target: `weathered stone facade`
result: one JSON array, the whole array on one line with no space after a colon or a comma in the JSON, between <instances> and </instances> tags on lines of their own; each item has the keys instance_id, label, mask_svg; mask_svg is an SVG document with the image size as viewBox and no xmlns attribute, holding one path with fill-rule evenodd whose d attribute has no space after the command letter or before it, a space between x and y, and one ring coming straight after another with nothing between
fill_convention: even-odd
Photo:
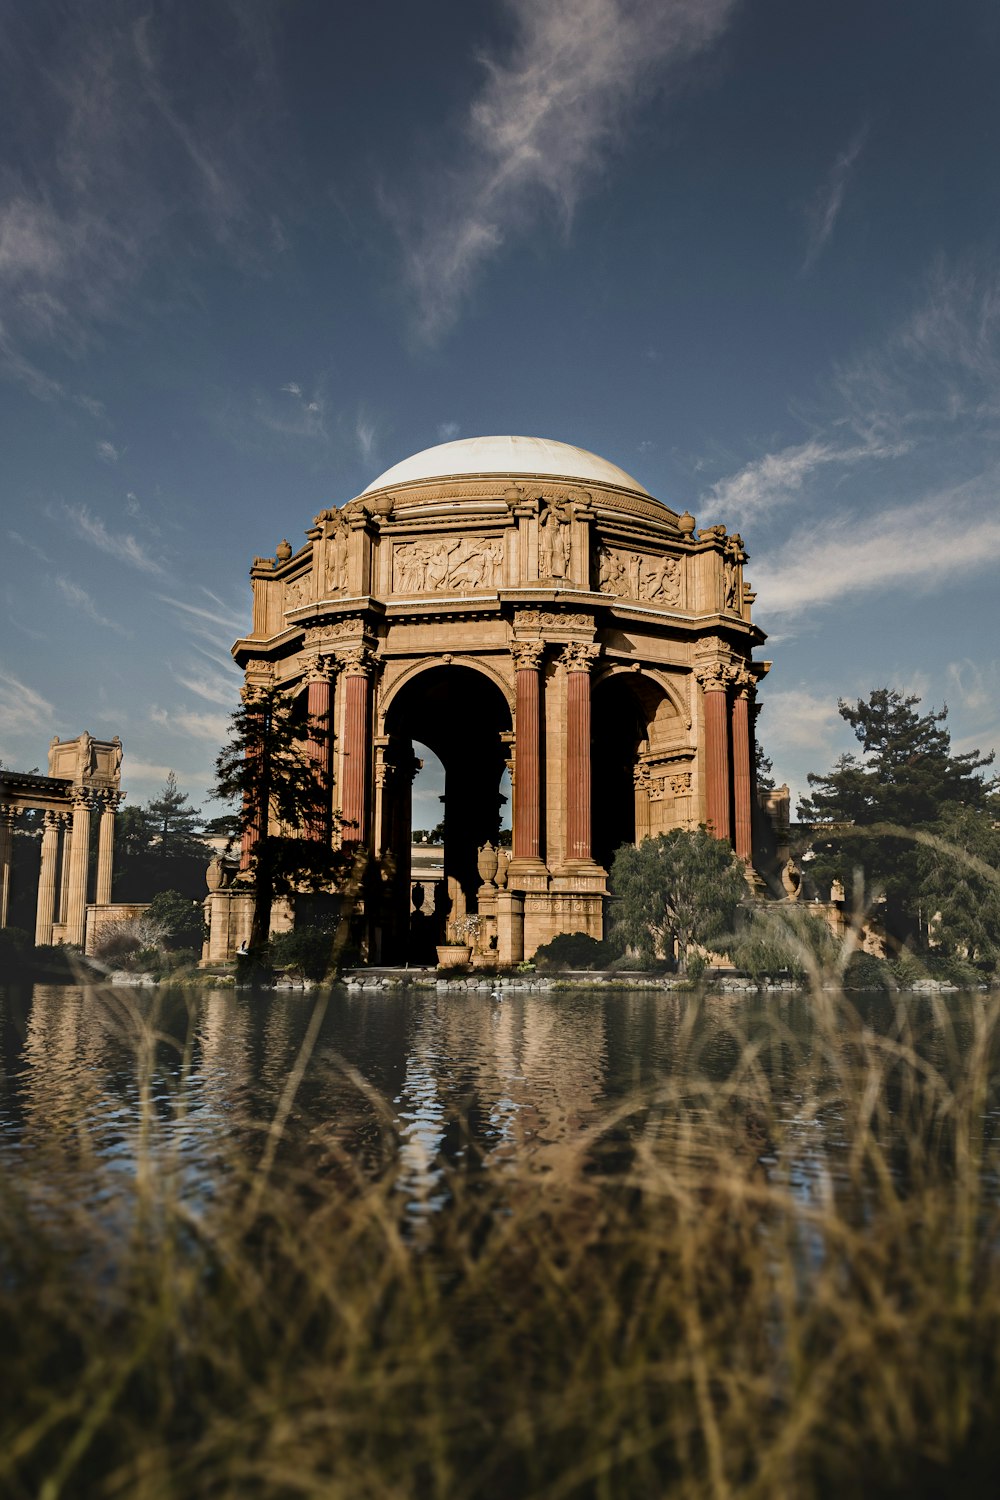
<instances>
[{"instance_id":1,"label":"weathered stone facade","mask_svg":"<svg viewBox=\"0 0 1000 1500\"><path fill-rule=\"evenodd\" d=\"M520 960L560 931L602 933L608 862L619 843L705 822L752 862L753 706L756 684L768 668L751 657L765 637L753 623L742 540L720 524L698 531L692 516L673 512L615 467L578 448L528 439L481 439L444 445L396 466L356 499L317 515L297 552L286 542L252 565L253 627L233 648L250 687L276 682L302 698L304 725L311 715L333 729L331 744L313 747L325 799L316 816L339 838L367 846L381 874L379 889L366 895L370 957L403 962L408 945L410 794L414 740L429 746L445 765L445 869L451 905L473 918L474 946L507 962ZM500 777L507 766L513 785L513 846L496 877L482 881L477 852L498 838Z\"/></svg>"}]
</instances>

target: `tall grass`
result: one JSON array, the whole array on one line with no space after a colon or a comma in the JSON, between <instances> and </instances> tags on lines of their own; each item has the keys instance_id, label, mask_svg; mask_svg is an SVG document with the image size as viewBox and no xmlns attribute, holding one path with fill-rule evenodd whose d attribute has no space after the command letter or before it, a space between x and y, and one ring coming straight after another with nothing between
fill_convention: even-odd
<instances>
[{"instance_id":1,"label":"tall grass","mask_svg":"<svg viewBox=\"0 0 1000 1500\"><path fill-rule=\"evenodd\" d=\"M701 1053L700 1008L728 1002L689 998L672 1076L541 1155L480 1171L472 1148L445 1173L445 1206L425 1214L401 1188L390 1113L385 1108L382 1170L362 1170L329 1133L296 1141L288 1120L323 1014L320 996L302 1052L271 1121L238 1121L218 1142L213 1192L192 1194L179 1147L182 1124L154 1090L156 1026L111 996L133 1041L139 1090L128 1175L104 1156L86 1127L18 1152L0 1188L0 1347L6 1395L0 1406L0 1494L16 1498L331 1497L336 1500L629 1500L633 1497L817 1497L994 1493L1000 1461L1000 1156L996 1134L1000 1016L997 997L979 998L960 1028L943 1004L922 1003L920 1031L903 1001L878 1033L841 994L815 987L809 1028L792 1031L779 1004L755 1014L730 1003L731 1070L722 1081Z\"/></svg>"}]
</instances>

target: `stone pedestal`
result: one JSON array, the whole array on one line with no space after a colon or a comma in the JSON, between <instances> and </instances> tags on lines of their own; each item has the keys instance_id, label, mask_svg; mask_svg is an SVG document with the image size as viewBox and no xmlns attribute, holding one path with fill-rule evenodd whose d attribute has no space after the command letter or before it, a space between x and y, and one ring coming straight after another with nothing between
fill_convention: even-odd
<instances>
[{"instance_id":1,"label":"stone pedestal","mask_svg":"<svg viewBox=\"0 0 1000 1500\"><path fill-rule=\"evenodd\" d=\"M524 955L524 898L516 891L506 889L496 892L497 959L500 964L507 965L522 962Z\"/></svg>"}]
</instances>

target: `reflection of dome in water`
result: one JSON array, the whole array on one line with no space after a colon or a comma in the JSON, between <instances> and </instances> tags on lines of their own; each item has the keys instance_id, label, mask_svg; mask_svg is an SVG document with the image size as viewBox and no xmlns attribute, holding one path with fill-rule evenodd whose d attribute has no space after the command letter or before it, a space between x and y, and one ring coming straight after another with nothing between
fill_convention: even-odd
<instances>
[{"instance_id":1,"label":"reflection of dome in water","mask_svg":"<svg viewBox=\"0 0 1000 1500\"><path fill-rule=\"evenodd\" d=\"M406 458L381 474L363 493L434 479L484 475L543 476L564 478L623 488L644 495L648 493L637 481L616 465L585 449L555 440L516 436L488 436L462 439L438 445Z\"/></svg>"}]
</instances>

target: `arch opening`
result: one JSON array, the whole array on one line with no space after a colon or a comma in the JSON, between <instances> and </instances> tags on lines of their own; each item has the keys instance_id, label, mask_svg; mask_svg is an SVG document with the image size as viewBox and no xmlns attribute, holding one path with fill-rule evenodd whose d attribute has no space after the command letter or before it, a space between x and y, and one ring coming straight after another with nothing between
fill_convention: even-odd
<instances>
[{"instance_id":1,"label":"arch opening","mask_svg":"<svg viewBox=\"0 0 1000 1500\"><path fill-rule=\"evenodd\" d=\"M383 955L390 962L434 962L434 945L444 940L444 926L456 905L475 913L479 885L478 850L485 842L499 843L504 822L506 762L512 719L506 697L490 678L470 667L452 664L431 667L407 681L394 696L385 718L387 774L383 796L380 847L393 853L395 868L383 932ZM414 780L425 746L439 764L440 861L415 859L411 843L414 826L431 831L437 825L428 821L436 794L430 780L423 775L414 819ZM429 880L413 880L413 870L424 864ZM411 896L416 884L423 886L416 907Z\"/></svg>"},{"instance_id":2,"label":"arch opening","mask_svg":"<svg viewBox=\"0 0 1000 1500\"><path fill-rule=\"evenodd\" d=\"M621 844L635 843L675 820L669 813L653 816L653 803L665 796L659 788L650 785L644 773L651 755L677 744L681 724L675 705L663 687L648 677L633 672L614 674L594 684L592 706L592 833L594 858L607 870Z\"/></svg>"}]
</instances>

